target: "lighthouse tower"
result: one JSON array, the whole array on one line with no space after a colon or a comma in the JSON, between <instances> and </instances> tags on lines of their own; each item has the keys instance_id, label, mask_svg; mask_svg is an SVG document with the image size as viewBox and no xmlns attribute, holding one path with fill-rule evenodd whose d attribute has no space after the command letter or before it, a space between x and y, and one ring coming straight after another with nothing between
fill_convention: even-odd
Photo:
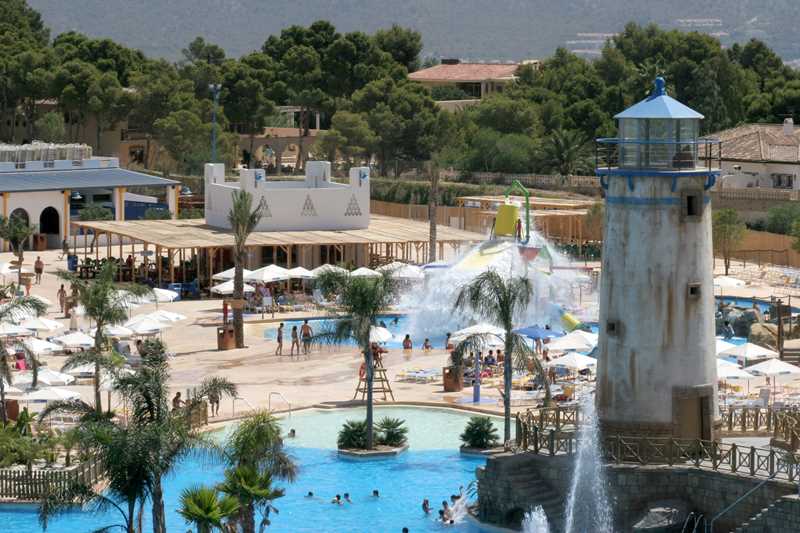
<instances>
[{"instance_id":1,"label":"lighthouse tower","mask_svg":"<svg viewBox=\"0 0 800 533\"><path fill-rule=\"evenodd\" d=\"M600 336L596 402L602 430L610 434L713 439L718 421L716 401L716 377L710 189L718 175L719 141L697 137L702 115L667 95L663 78L658 77L651 95L618 115L618 138L597 140L598 165L596 171L605 190L605 219L600 297Z\"/></svg>"}]
</instances>

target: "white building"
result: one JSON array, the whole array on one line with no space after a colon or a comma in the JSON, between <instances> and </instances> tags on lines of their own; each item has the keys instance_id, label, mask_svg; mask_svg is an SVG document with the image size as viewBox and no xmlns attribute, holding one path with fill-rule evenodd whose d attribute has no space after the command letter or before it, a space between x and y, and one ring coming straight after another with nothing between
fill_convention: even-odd
<instances>
[{"instance_id":1,"label":"white building","mask_svg":"<svg viewBox=\"0 0 800 533\"><path fill-rule=\"evenodd\" d=\"M205 164L205 218L208 225L229 229L228 216L232 203L232 192L242 190L252 193L254 206L263 200L266 211L255 231L344 230L367 229L370 221L370 191L368 166L350 168L349 183L343 184L331 181L331 163L323 161L308 161L306 165L306 175L304 181L290 180L267 180L263 169L241 169L238 181L226 182L224 164Z\"/></svg>"},{"instance_id":2,"label":"white building","mask_svg":"<svg viewBox=\"0 0 800 533\"><path fill-rule=\"evenodd\" d=\"M108 207L114 212L116 220L126 220L126 211L143 211L144 205L154 205L156 198L127 192L129 188L145 187L151 190L155 188L165 188L166 204L174 217L177 207L178 182L120 168L117 158L91 157L91 149L83 145L54 145L35 144L18 146L0 146L0 214L5 218L12 216L20 217L36 228L37 233L44 235L44 241L49 248L58 248L62 240L70 234L70 218L84 206L93 203ZM2 249L8 249L5 242Z\"/></svg>"},{"instance_id":3,"label":"white building","mask_svg":"<svg viewBox=\"0 0 800 533\"><path fill-rule=\"evenodd\" d=\"M800 189L800 130L794 124L792 118L787 118L783 124L748 124L713 134L722 141L721 178L718 182L717 188L751 188L756 187L782 189Z\"/></svg>"}]
</instances>

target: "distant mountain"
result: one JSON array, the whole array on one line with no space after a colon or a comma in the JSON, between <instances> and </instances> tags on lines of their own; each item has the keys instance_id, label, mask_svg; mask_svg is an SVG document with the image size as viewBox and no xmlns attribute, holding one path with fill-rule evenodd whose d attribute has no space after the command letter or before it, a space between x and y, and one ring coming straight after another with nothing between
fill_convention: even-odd
<instances>
[{"instance_id":1,"label":"distant mountain","mask_svg":"<svg viewBox=\"0 0 800 533\"><path fill-rule=\"evenodd\" d=\"M330 20L340 31L372 31L395 23L416 29L423 35L425 56L489 60L515 60L548 56L559 45L591 55L596 54L606 35L618 31L629 21L643 23L654 22L665 28L695 29L717 35L724 44L747 41L752 37L761 38L787 61L800 60L800 40L797 35L797 25L800 20L800 0L395 0L29 0L29 4L40 11L55 34L72 29L94 36L109 37L142 50L149 55L177 59L182 49L198 34L224 47L229 55L237 56L260 47L267 36L293 24L307 25L318 19Z\"/></svg>"}]
</instances>

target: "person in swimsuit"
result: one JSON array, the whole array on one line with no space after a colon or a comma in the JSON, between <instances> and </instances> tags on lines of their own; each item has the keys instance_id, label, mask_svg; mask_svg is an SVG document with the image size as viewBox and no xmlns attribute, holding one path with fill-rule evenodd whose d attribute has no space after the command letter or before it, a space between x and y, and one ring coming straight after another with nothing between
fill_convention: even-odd
<instances>
[{"instance_id":1,"label":"person in swimsuit","mask_svg":"<svg viewBox=\"0 0 800 533\"><path fill-rule=\"evenodd\" d=\"M292 327L291 334L291 344L290 355L294 357L294 350L297 346L297 353L299 356L301 351L299 342L297 326L296 325Z\"/></svg>"},{"instance_id":2,"label":"person in swimsuit","mask_svg":"<svg viewBox=\"0 0 800 533\"><path fill-rule=\"evenodd\" d=\"M277 346L276 350L275 355L282 356L283 334L284 325L281 321L277 333Z\"/></svg>"},{"instance_id":3,"label":"person in swimsuit","mask_svg":"<svg viewBox=\"0 0 800 533\"><path fill-rule=\"evenodd\" d=\"M303 342L303 348L305 356L310 354L311 340L313 335L313 331L311 327L308 323L308 320L304 320L304 322L301 328L301 334ZM299 346L298 348L298 354L299 352Z\"/></svg>"}]
</instances>

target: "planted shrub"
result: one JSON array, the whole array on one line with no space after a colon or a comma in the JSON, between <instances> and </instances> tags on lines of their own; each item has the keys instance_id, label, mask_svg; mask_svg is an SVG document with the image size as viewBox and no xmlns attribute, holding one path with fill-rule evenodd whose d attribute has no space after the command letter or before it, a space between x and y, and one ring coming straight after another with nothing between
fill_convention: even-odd
<instances>
[{"instance_id":1,"label":"planted shrub","mask_svg":"<svg viewBox=\"0 0 800 533\"><path fill-rule=\"evenodd\" d=\"M481 449L491 448L497 444L499 440L499 433L489 417L473 416L469 420L460 438L465 447Z\"/></svg>"},{"instance_id":2,"label":"planted shrub","mask_svg":"<svg viewBox=\"0 0 800 533\"><path fill-rule=\"evenodd\" d=\"M398 418L384 417L376 424L376 441L378 444L395 447L402 446L407 443L407 437L408 429L404 426L405 421Z\"/></svg>"},{"instance_id":3,"label":"planted shrub","mask_svg":"<svg viewBox=\"0 0 800 533\"><path fill-rule=\"evenodd\" d=\"M359 421L347 420L340 430L337 437L337 446L341 449L366 449L367 445L367 425L365 420Z\"/></svg>"}]
</instances>

